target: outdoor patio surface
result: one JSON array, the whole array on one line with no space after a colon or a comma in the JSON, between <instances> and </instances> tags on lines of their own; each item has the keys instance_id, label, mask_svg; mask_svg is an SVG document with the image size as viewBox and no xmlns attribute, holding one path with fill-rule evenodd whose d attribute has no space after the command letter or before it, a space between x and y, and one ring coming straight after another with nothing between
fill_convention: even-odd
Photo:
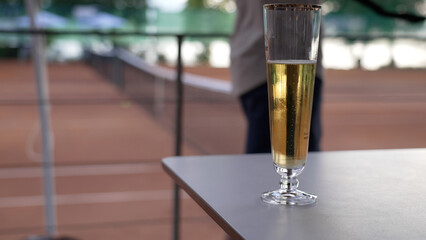
<instances>
[{"instance_id":1,"label":"outdoor patio surface","mask_svg":"<svg viewBox=\"0 0 426 240\"><path fill-rule=\"evenodd\" d=\"M171 239L172 227L172 182L161 168L160 159L174 154L173 111L173 103L169 103L160 117L126 94L84 63L49 64L50 94L52 102L51 113L56 171L57 214L59 235L66 235L81 239L123 240L138 239ZM376 71L350 70L326 70L325 75L323 114L323 150L328 151L364 149L408 148L426 147L426 70L405 70L383 69ZM27 62L1 60L0 65L0 240L23 239L31 235L42 235L44 231L42 177L40 158L40 133L38 129L38 106L32 66ZM185 95L183 155L230 154L243 153L246 124L237 100L227 95L225 102L220 94L208 100L197 101L195 97ZM181 239L224 239L224 233L214 221L185 194L183 194ZM186 71L230 81L227 69L196 68L185 68Z\"/></svg>"}]
</instances>

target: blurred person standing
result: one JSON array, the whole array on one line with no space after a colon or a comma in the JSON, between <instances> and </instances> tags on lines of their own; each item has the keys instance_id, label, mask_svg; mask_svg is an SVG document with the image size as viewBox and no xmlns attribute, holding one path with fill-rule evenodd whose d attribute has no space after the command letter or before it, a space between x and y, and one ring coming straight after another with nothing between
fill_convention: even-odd
<instances>
[{"instance_id":1,"label":"blurred person standing","mask_svg":"<svg viewBox=\"0 0 426 240\"><path fill-rule=\"evenodd\" d=\"M264 35L263 12L263 4L276 3L315 4L321 4L321 0L243 0L236 0L237 10L237 16L234 28L234 32L231 38L231 65L230 69L234 95L238 96L247 120L248 124L245 153L267 153L271 151L269 124L268 95ZM321 39L320 41L316 70L311 126L309 141L309 151L320 151L321 127L321 117L322 85L323 73L321 47Z\"/></svg>"}]
</instances>

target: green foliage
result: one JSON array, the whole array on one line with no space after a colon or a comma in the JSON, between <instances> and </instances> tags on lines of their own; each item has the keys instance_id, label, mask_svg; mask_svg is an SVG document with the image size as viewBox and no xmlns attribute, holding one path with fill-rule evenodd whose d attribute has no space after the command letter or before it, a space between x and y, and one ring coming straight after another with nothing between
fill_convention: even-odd
<instances>
[{"instance_id":1,"label":"green foliage","mask_svg":"<svg viewBox=\"0 0 426 240\"><path fill-rule=\"evenodd\" d=\"M339 0L327 0L325 3L331 12L326 15L325 20L330 20L340 26L338 31L353 33L360 32L364 33L373 32L391 32L402 26L408 26L413 27L415 24L394 18L381 15L376 12L369 7L357 0L353 1ZM397 14L407 13L419 15L415 6L424 0L386 0L388 1L370 0L385 11L392 13L399 13ZM353 21L359 21L356 23ZM357 27L353 26L357 25Z\"/></svg>"},{"instance_id":2,"label":"green foliage","mask_svg":"<svg viewBox=\"0 0 426 240\"><path fill-rule=\"evenodd\" d=\"M214 9L205 9L199 10L191 9L187 9L184 11L185 21L185 32L209 32L230 33L233 28L233 24L234 20L233 15L225 13L221 11Z\"/></svg>"},{"instance_id":3,"label":"green foliage","mask_svg":"<svg viewBox=\"0 0 426 240\"><path fill-rule=\"evenodd\" d=\"M385 10L393 12L402 13L408 13L419 14L415 6L418 4L423 2L423 0L387 0L385 1L373 0L373 2L379 5ZM372 10L367 8L361 4L357 1L337 0L325 0L331 3L336 7L334 11L341 14L357 14L361 15L368 14L374 14Z\"/></svg>"},{"instance_id":4,"label":"green foliage","mask_svg":"<svg viewBox=\"0 0 426 240\"><path fill-rule=\"evenodd\" d=\"M204 2L204 0L188 0L187 5L187 9L196 9L203 8L205 7Z\"/></svg>"},{"instance_id":5,"label":"green foliage","mask_svg":"<svg viewBox=\"0 0 426 240\"><path fill-rule=\"evenodd\" d=\"M53 12L67 17L71 16L73 7L80 5L93 5L98 6L99 10L116 14L120 16L128 16L129 13L146 8L146 0L73 0L61 1L55 0L57 1L50 1L50 4L46 4L46 9Z\"/></svg>"},{"instance_id":6,"label":"green foliage","mask_svg":"<svg viewBox=\"0 0 426 240\"><path fill-rule=\"evenodd\" d=\"M23 1L11 0L10 1L4 0L0 0L0 17L14 17L19 16L25 14L25 9L23 5Z\"/></svg>"},{"instance_id":7,"label":"green foliage","mask_svg":"<svg viewBox=\"0 0 426 240\"><path fill-rule=\"evenodd\" d=\"M223 0L219 1L205 0L188 0L186 8L189 9L202 9L204 8L221 10L222 11L226 11L227 9L227 7L230 3L236 1L234 0Z\"/></svg>"}]
</instances>

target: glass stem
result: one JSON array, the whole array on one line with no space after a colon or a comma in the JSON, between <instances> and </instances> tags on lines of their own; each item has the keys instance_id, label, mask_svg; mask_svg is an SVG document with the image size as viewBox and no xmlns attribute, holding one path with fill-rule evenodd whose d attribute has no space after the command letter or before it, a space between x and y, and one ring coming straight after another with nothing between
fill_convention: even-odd
<instances>
[{"instance_id":1,"label":"glass stem","mask_svg":"<svg viewBox=\"0 0 426 240\"><path fill-rule=\"evenodd\" d=\"M282 190L283 190L286 192L291 193L296 191L298 187L299 183L299 181L296 176L287 176L283 175L285 176L281 176L280 185Z\"/></svg>"}]
</instances>

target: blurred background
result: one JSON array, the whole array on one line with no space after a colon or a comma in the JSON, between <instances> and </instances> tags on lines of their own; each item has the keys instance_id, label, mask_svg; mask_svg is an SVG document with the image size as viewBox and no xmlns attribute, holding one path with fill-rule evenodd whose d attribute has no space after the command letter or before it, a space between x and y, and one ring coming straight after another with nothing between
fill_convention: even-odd
<instances>
[{"instance_id":1,"label":"blurred background","mask_svg":"<svg viewBox=\"0 0 426 240\"><path fill-rule=\"evenodd\" d=\"M50 142L51 161L55 167L53 182L49 184L54 190L54 229L58 236L69 236L80 239L172 239L173 184L161 168L161 159L176 154L176 132L178 39L182 39L183 83L182 142L180 146L183 155L240 154L244 151L246 123L237 99L230 95L231 88L229 72L229 41L236 13L236 3L232 0L44 0L38 1L0 0L0 239L28 239L47 235L43 174L43 147L47 138ZM330 0L323 3L323 63L325 68L324 87L322 149L328 151L367 149L416 148L426 146L426 23L426 0L354 1ZM224 232L184 193L181 202L181 239L223 239ZM46 60L45 85L46 95L40 96L37 83L37 64L44 61L33 61L32 47L37 37L42 47L40 56ZM29 1L37 6L33 20L36 28L46 30L43 34L31 34L32 22L28 12ZM42 106L47 107L48 131L40 130Z\"/></svg>"}]
</instances>

